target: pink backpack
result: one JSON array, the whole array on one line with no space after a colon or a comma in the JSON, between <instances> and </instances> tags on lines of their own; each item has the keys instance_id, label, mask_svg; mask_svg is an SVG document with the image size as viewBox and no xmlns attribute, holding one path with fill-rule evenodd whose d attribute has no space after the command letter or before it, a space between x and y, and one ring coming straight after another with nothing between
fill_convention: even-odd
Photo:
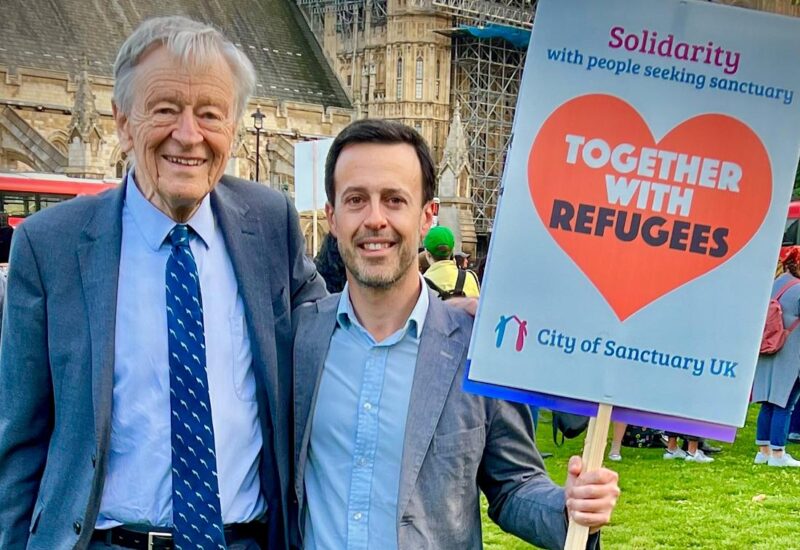
<instances>
[{"instance_id":1,"label":"pink backpack","mask_svg":"<svg viewBox=\"0 0 800 550\"><path fill-rule=\"evenodd\" d=\"M793 322L788 328L784 328L782 307L779 302L784 293L792 287L800 282L800 280L794 278L783 286L777 294L770 301L768 307L765 325L762 337L760 349L760 353L766 355L771 355L777 353L783 346L789 335L800 323L800 317Z\"/></svg>"}]
</instances>

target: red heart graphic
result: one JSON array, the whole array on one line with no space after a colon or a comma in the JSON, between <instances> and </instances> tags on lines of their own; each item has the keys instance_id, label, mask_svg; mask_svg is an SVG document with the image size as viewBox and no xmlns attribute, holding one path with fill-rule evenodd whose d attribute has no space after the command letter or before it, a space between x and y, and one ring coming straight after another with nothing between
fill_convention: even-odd
<instances>
[{"instance_id":1,"label":"red heart graphic","mask_svg":"<svg viewBox=\"0 0 800 550\"><path fill-rule=\"evenodd\" d=\"M730 259L753 237L766 216L772 194L772 178L769 157L760 139L749 127L734 118L719 114L704 114L686 120L656 142L641 115L625 101L609 95L594 94L574 98L556 109L544 123L531 148L528 166L529 188L537 213L553 238L594 284L621 321L667 293L700 276Z\"/></svg>"}]
</instances>

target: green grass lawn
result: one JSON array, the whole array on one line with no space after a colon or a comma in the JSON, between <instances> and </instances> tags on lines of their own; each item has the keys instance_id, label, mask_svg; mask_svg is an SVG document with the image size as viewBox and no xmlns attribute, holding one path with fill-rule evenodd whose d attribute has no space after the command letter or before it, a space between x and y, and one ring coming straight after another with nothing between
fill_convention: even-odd
<instances>
[{"instance_id":1,"label":"green grass lawn","mask_svg":"<svg viewBox=\"0 0 800 550\"><path fill-rule=\"evenodd\" d=\"M700 464L662 460L662 450L622 448L622 462L604 464L619 473L622 492L610 526L603 529L603 547L613 549L755 549L800 550L800 469L757 466L752 463L756 450L754 443L755 421L759 406L750 407L747 424L738 434L734 444L724 444L714 463ZM565 481L568 456L581 453L583 439L568 441L560 449L553 444L549 412L541 414L537 437L540 450L555 453L545 463L552 478L561 485ZM487 549L529 549L533 547L501 531L484 513L484 542ZM789 444L786 450L800 458L800 444Z\"/></svg>"}]
</instances>

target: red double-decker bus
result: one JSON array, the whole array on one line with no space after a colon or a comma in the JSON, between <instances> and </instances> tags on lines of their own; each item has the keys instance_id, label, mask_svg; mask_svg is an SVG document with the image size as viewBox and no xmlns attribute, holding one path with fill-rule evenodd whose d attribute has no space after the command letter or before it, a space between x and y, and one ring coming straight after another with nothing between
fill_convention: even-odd
<instances>
[{"instance_id":1,"label":"red double-decker bus","mask_svg":"<svg viewBox=\"0 0 800 550\"><path fill-rule=\"evenodd\" d=\"M96 194L115 187L119 184L119 180L108 179L100 180L73 178L61 175L36 173L21 173L0 173L0 211L8 212L10 225L16 226L26 217L40 210L79 195Z\"/></svg>"}]
</instances>

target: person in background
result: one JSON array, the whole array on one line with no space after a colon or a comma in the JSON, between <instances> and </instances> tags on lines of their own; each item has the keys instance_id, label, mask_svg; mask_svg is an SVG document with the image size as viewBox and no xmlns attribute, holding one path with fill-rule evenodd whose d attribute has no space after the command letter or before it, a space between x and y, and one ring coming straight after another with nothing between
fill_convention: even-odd
<instances>
[{"instance_id":1,"label":"person in background","mask_svg":"<svg viewBox=\"0 0 800 550\"><path fill-rule=\"evenodd\" d=\"M800 405L796 404L790 422L789 433L787 437L787 441L794 443L800 443Z\"/></svg>"},{"instance_id":2,"label":"person in background","mask_svg":"<svg viewBox=\"0 0 800 550\"><path fill-rule=\"evenodd\" d=\"M9 260L10 247L14 232L14 228L9 225L9 216L7 212L3 211L0 214L0 263L7 263Z\"/></svg>"},{"instance_id":3,"label":"person in background","mask_svg":"<svg viewBox=\"0 0 800 550\"><path fill-rule=\"evenodd\" d=\"M722 451L721 447L714 446L709 443L709 441L703 438L698 438L698 448L706 455L710 454L714 454L718 453ZM688 451L689 439L684 439L681 447L684 451Z\"/></svg>"},{"instance_id":4,"label":"person in background","mask_svg":"<svg viewBox=\"0 0 800 550\"><path fill-rule=\"evenodd\" d=\"M329 293L341 292L346 281L345 270L341 256L339 252L337 240L330 232L326 234L321 247L314 261L318 272L324 279Z\"/></svg>"},{"instance_id":5,"label":"person in background","mask_svg":"<svg viewBox=\"0 0 800 550\"><path fill-rule=\"evenodd\" d=\"M789 428L789 432L787 436L787 442L792 443L800 443L800 398L792 413ZM785 272L783 265L782 259L778 262L775 275L776 279L780 275Z\"/></svg>"},{"instance_id":6,"label":"person in background","mask_svg":"<svg viewBox=\"0 0 800 550\"><path fill-rule=\"evenodd\" d=\"M611 461L618 462L622 460L621 451L622 441L627 427L626 423L614 421L612 424L613 429L612 434L612 441L608 455L608 459Z\"/></svg>"},{"instance_id":7,"label":"person in background","mask_svg":"<svg viewBox=\"0 0 800 550\"><path fill-rule=\"evenodd\" d=\"M454 235L450 229L444 226L437 226L431 228L424 240L424 245L433 263L424 273L424 277L432 282L443 291L450 291L456 288L460 271L466 274L464 279L462 291L466 297L477 298L480 292L480 288L477 277L474 272L461 269L453 259L453 254L455 243Z\"/></svg>"},{"instance_id":8,"label":"person in background","mask_svg":"<svg viewBox=\"0 0 800 550\"><path fill-rule=\"evenodd\" d=\"M469 254L466 253L460 250L454 251L454 260L456 265L459 269L466 270L469 268Z\"/></svg>"},{"instance_id":9,"label":"person in background","mask_svg":"<svg viewBox=\"0 0 800 550\"><path fill-rule=\"evenodd\" d=\"M699 438L692 436L687 436L669 432L666 434L668 438L667 447L663 455L664 460L682 459L688 462L694 462L703 464L713 462L714 458L707 456L699 447ZM687 447L685 451L677 445L677 441L678 437L682 437L686 441Z\"/></svg>"},{"instance_id":10,"label":"person in background","mask_svg":"<svg viewBox=\"0 0 800 550\"><path fill-rule=\"evenodd\" d=\"M294 360L296 394L294 402L298 546L308 549L368 549L395 550L444 549L477 550L482 548L480 490L487 496L489 516L505 530L545 548L564 548L568 517L590 528L589 546L598 544L598 529L609 520L619 494L616 474L606 468L584 473L580 456L570 458L565 490L549 480L535 446L530 417L525 406L466 393L461 388L473 318L434 296L418 273L417 245L432 223L435 174L430 151L421 136L411 128L393 121L363 119L351 124L334 139L326 164L326 212L332 232L337 236L348 276L344 292L296 309Z\"/></svg>"},{"instance_id":11,"label":"person in background","mask_svg":"<svg viewBox=\"0 0 800 550\"><path fill-rule=\"evenodd\" d=\"M484 279L486 268L487 260L488 256L484 256L479 259L476 266L475 271L479 281L479 284L482 285L484 284Z\"/></svg>"},{"instance_id":12,"label":"person in background","mask_svg":"<svg viewBox=\"0 0 800 550\"><path fill-rule=\"evenodd\" d=\"M756 443L759 448L754 460L754 464L765 464L776 467L800 467L800 462L785 451L792 412L800 396L800 330L794 330L787 338L783 346L777 353L770 355L761 354L757 361L752 393L752 401L761 403L756 429ZM783 314L783 327L789 327L800 315L800 285L797 280L800 275L800 254L797 247L792 247L781 260L783 270L773 282L772 297L783 291L779 300Z\"/></svg>"},{"instance_id":13,"label":"person in background","mask_svg":"<svg viewBox=\"0 0 800 550\"><path fill-rule=\"evenodd\" d=\"M424 274L430 266L430 258L426 250L423 247L418 253L419 270L421 274Z\"/></svg>"}]
</instances>

